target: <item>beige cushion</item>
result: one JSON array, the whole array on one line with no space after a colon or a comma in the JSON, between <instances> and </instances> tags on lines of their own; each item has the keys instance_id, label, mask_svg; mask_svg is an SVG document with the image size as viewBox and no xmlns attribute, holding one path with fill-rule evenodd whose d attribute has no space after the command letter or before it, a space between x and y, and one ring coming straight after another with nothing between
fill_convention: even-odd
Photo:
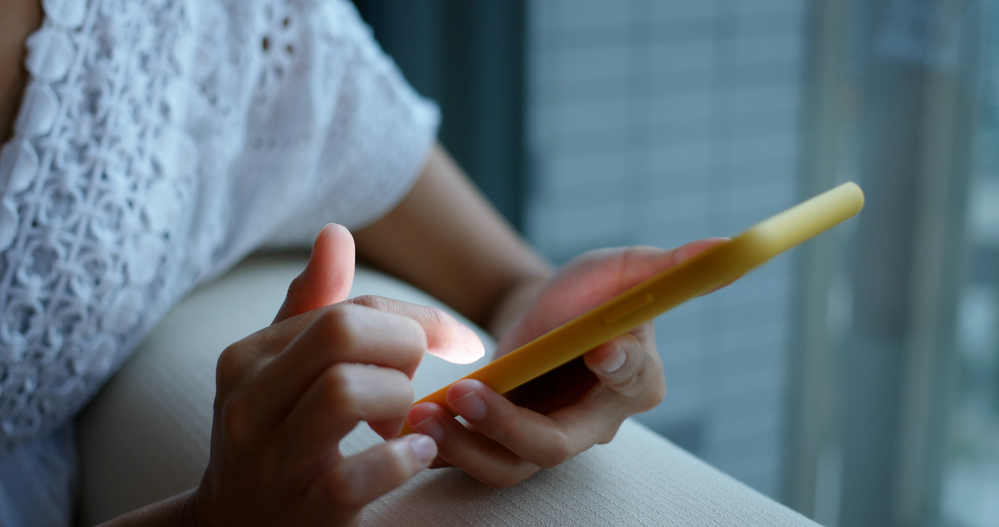
<instances>
[{"instance_id":1,"label":"beige cushion","mask_svg":"<svg viewBox=\"0 0 999 527\"><path fill-rule=\"evenodd\" d=\"M149 336L137 352L77 420L82 473L80 520L89 525L196 486L208 461L216 360L220 352L229 344L269 324L282 301L288 284L305 266L306 255L272 254L253 256L220 280L198 290L177 307ZM634 422L628 420L612 443L593 448L563 465L543 472L510 489L490 489L454 468L426 471L368 507L363 520L366 525L814 525L807 519L730 478ZM359 268L351 295L375 294L442 307L438 301L402 283L369 270ZM423 396L479 365L458 366L427 356L414 381L417 396ZM359 451L381 440L363 424L343 441L346 454ZM488 350L493 343L481 331Z\"/></svg>"}]
</instances>

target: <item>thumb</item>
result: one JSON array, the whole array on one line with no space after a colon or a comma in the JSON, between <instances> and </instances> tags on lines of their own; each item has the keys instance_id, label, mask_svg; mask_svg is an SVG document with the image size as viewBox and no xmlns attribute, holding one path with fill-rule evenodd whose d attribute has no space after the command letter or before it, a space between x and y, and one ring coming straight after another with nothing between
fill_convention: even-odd
<instances>
[{"instance_id":1,"label":"thumb","mask_svg":"<svg viewBox=\"0 0 999 527\"><path fill-rule=\"evenodd\" d=\"M354 274L355 247L351 234L345 227L335 224L328 224L321 231L317 237L306 269L291 282L286 298L272 323L276 323L308 311L343 301L348 297Z\"/></svg>"}]
</instances>

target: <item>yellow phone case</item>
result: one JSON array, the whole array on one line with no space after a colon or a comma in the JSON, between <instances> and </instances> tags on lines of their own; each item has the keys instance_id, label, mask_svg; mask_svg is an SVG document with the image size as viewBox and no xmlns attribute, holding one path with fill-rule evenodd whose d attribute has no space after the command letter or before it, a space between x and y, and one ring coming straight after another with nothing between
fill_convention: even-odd
<instances>
[{"instance_id":1,"label":"yellow phone case","mask_svg":"<svg viewBox=\"0 0 999 527\"><path fill-rule=\"evenodd\" d=\"M458 380L477 379L499 393L505 393L584 354L588 351L719 285L732 281L776 256L857 214L863 207L864 197L860 187L851 182L843 184L761 222L732 239L711 248L677 265L664 270L630 289ZM450 411L445 395L452 383L414 403L433 402ZM401 434L413 433L407 424Z\"/></svg>"}]
</instances>

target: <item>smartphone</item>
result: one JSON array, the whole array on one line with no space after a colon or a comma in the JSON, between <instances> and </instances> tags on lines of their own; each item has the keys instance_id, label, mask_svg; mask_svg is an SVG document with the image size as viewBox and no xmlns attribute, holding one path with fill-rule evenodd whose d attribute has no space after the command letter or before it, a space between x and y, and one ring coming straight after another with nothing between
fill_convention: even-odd
<instances>
[{"instance_id":1,"label":"smartphone","mask_svg":"<svg viewBox=\"0 0 999 527\"><path fill-rule=\"evenodd\" d=\"M607 301L458 380L473 379L479 380L497 392L503 394L580 356L603 343L631 330L665 312L714 288L732 281L776 256L857 214L863 208L864 196L859 186L851 182L838 186L759 223L730 240L717 245L659 273ZM450 410L445 399L450 384L414 403L433 402ZM401 434L413 433L407 424Z\"/></svg>"}]
</instances>

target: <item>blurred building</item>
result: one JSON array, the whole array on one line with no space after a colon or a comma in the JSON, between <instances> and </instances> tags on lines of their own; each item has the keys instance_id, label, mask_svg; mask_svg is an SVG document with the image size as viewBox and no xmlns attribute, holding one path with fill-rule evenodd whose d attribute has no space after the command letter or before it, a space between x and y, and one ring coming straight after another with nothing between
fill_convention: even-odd
<instances>
[{"instance_id":1,"label":"blurred building","mask_svg":"<svg viewBox=\"0 0 999 527\"><path fill-rule=\"evenodd\" d=\"M774 261L725 289L661 316L656 327L669 390L664 404L637 419L710 463L827 526L999 526L999 7L996 0L427 0L354 0L379 39L418 90L439 102L445 115L440 138L505 216L557 264L593 247L634 244L673 247L697 238L730 235L788 206L848 179L859 182L868 196L862 216Z\"/></svg>"}]
</instances>

